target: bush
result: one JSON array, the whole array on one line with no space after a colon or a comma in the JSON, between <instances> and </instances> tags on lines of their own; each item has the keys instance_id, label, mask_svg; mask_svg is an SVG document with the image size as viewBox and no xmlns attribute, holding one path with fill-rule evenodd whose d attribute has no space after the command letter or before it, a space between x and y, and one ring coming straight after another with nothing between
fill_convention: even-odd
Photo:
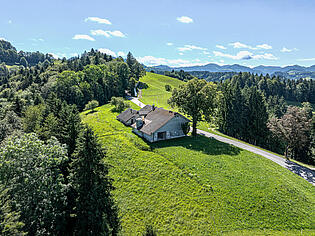
<instances>
[{"instance_id":1,"label":"bush","mask_svg":"<svg viewBox=\"0 0 315 236\"><path fill-rule=\"evenodd\" d=\"M85 109L86 110L90 110L90 108L93 112L95 108L99 106L99 102L95 100L91 100L93 101L90 101L86 104Z\"/></svg>"},{"instance_id":2,"label":"bush","mask_svg":"<svg viewBox=\"0 0 315 236\"><path fill-rule=\"evenodd\" d=\"M129 103L125 102L123 98L121 97L112 97L110 104L114 106L115 106L112 110L112 111L117 112L121 112L127 108L128 108L130 107Z\"/></svg>"},{"instance_id":3,"label":"bush","mask_svg":"<svg viewBox=\"0 0 315 236\"><path fill-rule=\"evenodd\" d=\"M173 91L172 90L172 89L171 85L167 84L165 86L165 90L169 92Z\"/></svg>"}]
</instances>

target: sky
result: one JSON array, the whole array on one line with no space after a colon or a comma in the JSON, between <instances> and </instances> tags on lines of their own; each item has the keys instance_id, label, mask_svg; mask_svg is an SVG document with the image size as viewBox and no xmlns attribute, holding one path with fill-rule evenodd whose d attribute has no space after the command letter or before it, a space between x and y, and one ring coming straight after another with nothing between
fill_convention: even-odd
<instances>
[{"instance_id":1,"label":"sky","mask_svg":"<svg viewBox=\"0 0 315 236\"><path fill-rule=\"evenodd\" d=\"M286 66L296 64L306 66L315 65L315 0L189 0L131 0L91 0L87 1L79 0L27 0L0 0L1 5L0 24L0 38L10 41L18 50L29 51L39 51L52 54L56 57L71 57L80 54L93 48L111 55L125 57L129 51L142 63L146 65L192 66L213 63L222 65L229 64L238 64L252 67L260 65Z\"/></svg>"}]
</instances>

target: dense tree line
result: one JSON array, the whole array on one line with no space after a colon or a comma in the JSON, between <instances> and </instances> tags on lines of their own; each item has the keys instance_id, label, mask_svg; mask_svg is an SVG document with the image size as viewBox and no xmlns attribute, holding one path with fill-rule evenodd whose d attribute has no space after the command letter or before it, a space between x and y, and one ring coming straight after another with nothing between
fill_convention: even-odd
<instances>
[{"instance_id":1,"label":"dense tree line","mask_svg":"<svg viewBox=\"0 0 315 236\"><path fill-rule=\"evenodd\" d=\"M198 77L196 78L204 79L209 82L211 81L214 82L218 82L222 80L231 79L235 74L236 76L237 72L218 72L200 71L190 71L189 73L193 76Z\"/></svg>"},{"instance_id":2,"label":"dense tree line","mask_svg":"<svg viewBox=\"0 0 315 236\"><path fill-rule=\"evenodd\" d=\"M288 109L284 98L295 94L294 96L300 93L300 87L307 86L307 91L304 92L305 98L301 101L312 101L313 94L310 94L311 87L314 86L314 82L305 80L297 81L285 81L275 77L271 78L268 76L260 76L247 73L240 73L231 79L220 83L219 88L222 93L222 97L218 107L216 120L220 131L231 136L282 154L286 153L286 156L291 158L309 163L314 163L314 156L312 153L312 144L314 141L311 135L312 131L311 123L312 115L312 108L310 103L305 103L303 108L295 108L296 118L292 118L293 108ZM288 130L285 134L278 130ZM298 134L297 130L301 131L305 129L303 132ZM291 90L292 86L296 88ZM306 140L304 143L300 140ZM294 144L290 143L294 140Z\"/></svg>"},{"instance_id":3,"label":"dense tree line","mask_svg":"<svg viewBox=\"0 0 315 236\"><path fill-rule=\"evenodd\" d=\"M188 81L194 78L195 77L188 72L183 71L185 70L181 70L177 71L173 70L171 71L166 71L165 70L164 75L171 77L176 78L183 81Z\"/></svg>"},{"instance_id":4,"label":"dense tree line","mask_svg":"<svg viewBox=\"0 0 315 236\"><path fill-rule=\"evenodd\" d=\"M8 69L5 64L0 64L0 206L0 220L0 234L15 235L23 235L27 233L31 235L116 235L119 230L119 222L116 208L111 195L112 181L108 176L108 166L103 163L106 154L99 144L97 139L92 130L82 124L79 113L85 107L94 109L95 104L104 104L110 101L113 96L123 96L126 90L133 90L140 76L145 75L142 67L129 52L126 62L121 58L115 58L92 49L81 56L69 59L55 60L45 60L34 65L26 60L29 64Z\"/></svg>"},{"instance_id":5,"label":"dense tree line","mask_svg":"<svg viewBox=\"0 0 315 236\"><path fill-rule=\"evenodd\" d=\"M20 64L24 66L33 65L35 65L40 62L47 60L51 61L53 59L52 55L48 54L44 54L37 51L38 52L22 52L24 51L17 52L16 48L11 45L11 43L3 40L0 40L0 63L4 62L5 63L9 65Z\"/></svg>"}]
</instances>

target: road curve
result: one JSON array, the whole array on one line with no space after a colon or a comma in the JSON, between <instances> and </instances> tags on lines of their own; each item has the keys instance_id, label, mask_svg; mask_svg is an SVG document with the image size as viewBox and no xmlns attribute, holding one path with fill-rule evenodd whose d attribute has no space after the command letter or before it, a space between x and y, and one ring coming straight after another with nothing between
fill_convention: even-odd
<instances>
[{"instance_id":1,"label":"road curve","mask_svg":"<svg viewBox=\"0 0 315 236\"><path fill-rule=\"evenodd\" d=\"M295 163L273 154L252 146L235 140L224 137L214 134L201 130L197 129L197 133L206 137L213 138L217 140L225 143L230 144L245 150L249 151L267 158L281 166L287 169L303 178L315 186L315 170L310 169L306 167L304 167ZM135 104L141 107L141 108L145 106L145 104L141 102L138 98L132 97L128 97L129 100Z\"/></svg>"}]
</instances>

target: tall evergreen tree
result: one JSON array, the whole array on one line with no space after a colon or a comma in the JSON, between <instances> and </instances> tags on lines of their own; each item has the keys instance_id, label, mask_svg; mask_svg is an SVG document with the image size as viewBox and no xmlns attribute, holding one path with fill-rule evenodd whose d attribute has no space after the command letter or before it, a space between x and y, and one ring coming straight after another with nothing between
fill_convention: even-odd
<instances>
[{"instance_id":1,"label":"tall evergreen tree","mask_svg":"<svg viewBox=\"0 0 315 236\"><path fill-rule=\"evenodd\" d=\"M119 228L119 223L117 209L111 195L111 190L113 190L112 181L108 175L108 167L103 162L105 155L93 132L90 128L85 127L80 135L75 153L74 154L74 160L70 168L71 170L71 183L77 195L75 203L76 226L74 231L76 235L117 235Z\"/></svg>"}]
</instances>

